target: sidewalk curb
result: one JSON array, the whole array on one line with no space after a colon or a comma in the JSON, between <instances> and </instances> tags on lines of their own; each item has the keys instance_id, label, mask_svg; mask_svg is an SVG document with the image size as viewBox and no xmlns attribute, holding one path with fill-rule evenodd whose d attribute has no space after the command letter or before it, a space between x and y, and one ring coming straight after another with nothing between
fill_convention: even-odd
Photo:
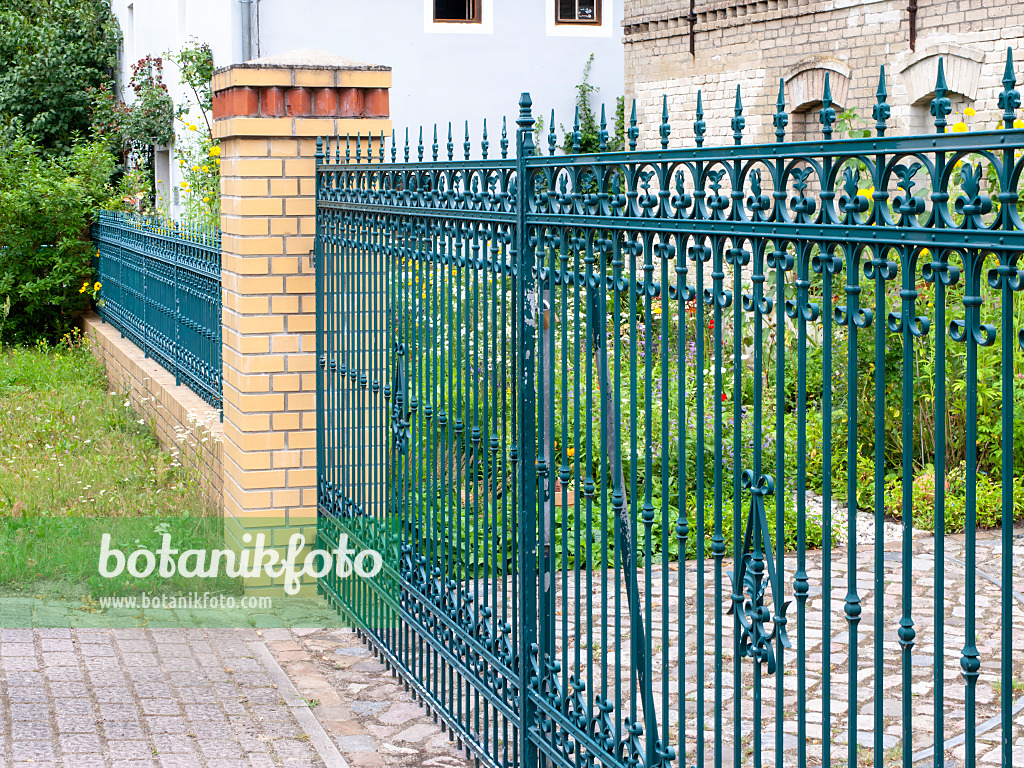
<instances>
[{"instance_id":1,"label":"sidewalk curb","mask_svg":"<svg viewBox=\"0 0 1024 768\"><path fill-rule=\"evenodd\" d=\"M311 744L329 768L351 768L306 702L299 694L288 676L267 647L264 642L252 641L246 644L266 670L304 731L309 736Z\"/></svg>"}]
</instances>

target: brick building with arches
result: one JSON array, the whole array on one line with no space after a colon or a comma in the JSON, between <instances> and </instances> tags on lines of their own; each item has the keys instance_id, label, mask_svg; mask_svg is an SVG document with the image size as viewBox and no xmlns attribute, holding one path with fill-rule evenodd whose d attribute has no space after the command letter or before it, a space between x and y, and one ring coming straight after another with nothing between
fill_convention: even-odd
<instances>
[{"instance_id":1,"label":"brick building with arches","mask_svg":"<svg viewBox=\"0 0 1024 768\"><path fill-rule=\"evenodd\" d=\"M709 144L731 139L731 120L737 83L741 86L746 128L748 141L774 141L772 121L781 78L785 85L788 135L792 140L813 140L821 136L818 115L827 72L836 112L853 108L867 128L878 85L879 66L884 65L891 108L890 132L902 134L934 132L929 108L934 92L938 63L942 57L953 108L950 124L965 119L971 129L994 129L1007 46L1019 48L1024 41L1024 17L1018 0L990 0L985 3L943 0L626 0L624 11L625 77L627 98L636 98L641 127L641 146L651 147L658 138L663 94L667 95L673 136L691 136L698 89L702 91Z\"/></svg>"}]
</instances>

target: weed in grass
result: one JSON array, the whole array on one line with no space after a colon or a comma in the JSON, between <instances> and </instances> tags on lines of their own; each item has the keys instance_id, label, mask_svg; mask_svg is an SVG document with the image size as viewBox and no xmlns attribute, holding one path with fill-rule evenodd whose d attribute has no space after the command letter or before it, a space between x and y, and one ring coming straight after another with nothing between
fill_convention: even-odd
<instances>
[{"instance_id":1,"label":"weed in grass","mask_svg":"<svg viewBox=\"0 0 1024 768\"><path fill-rule=\"evenodd\" d=\"M69 335L56 347L5 347L0 350L0 592L30 592L75 597L109 594L114 585L97 576L96 561L85 553L94 552L105 520L115 519L119 536L156 549L164 531L173 533L176 544L205 545L216 537L219 520L210 514L210 506L192 469L180 461L180 453L163 453L152 430L131 408L125 396L108 392L103 370L80 335ZM202 437L183 435L189 456L202 458ZM137 580L136 589L146 589L145 580ZM171 526L159 531L160 521Z\"/></svg>"}]
</instances>

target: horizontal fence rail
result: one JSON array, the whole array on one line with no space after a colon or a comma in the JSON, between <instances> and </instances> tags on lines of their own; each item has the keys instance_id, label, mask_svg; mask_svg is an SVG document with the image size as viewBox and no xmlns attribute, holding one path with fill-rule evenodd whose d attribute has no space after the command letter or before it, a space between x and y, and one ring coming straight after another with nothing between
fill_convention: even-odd
<instances>
[{"instance_id":1,"label":"horizontal fence rail","mask_svg":"<svg viewBox=\"0 0 1024 768\"><path fill-rule=\"evenodd\" d=\"M92 237L98 249L98 270L101 287L98 306L100 316L173 375L177 384L186 386L217 410L222 409L221 338L221 258L220 231L212 228L192 227L133 214L100 211L92 228Z\"/></svg>"},{"instance_id":2,"label":"horizontal fence rail","mask_svg":"<svg viewBox=\"0 0 1024 768\"><path fill-rule=\"evenodd\" d=\"M836 115L826 78L819 141L786 142L785 93L780 83L774 144L743 145L745 117L737 89L732 146L706 147L700 94L693 124L694 148L670 148L672 129L663 118L660 149L637 151L635 109L624 134L627 150L611 152L603 119L598 153L582 154L578 119L560 155L554 130L536 137L530 97L523 94L513 145L503 127L497 159L485 131L476 160L470 138L411 142L366 136L317 143L320 517L328 539L366 519L398 532L398 599L324 582L327 597L358 619L366 637L481 763L492 766L852 766L1024 764L1024 547L1012 521L1024 518L1024 439L1014 408L1024 397L1024 337L1019 260L1024 250L1024 130L1014 129L1021 103L1008 53L997 131L947 131L951 109L941 62L932 105L933 136L889 136L885 72L880 76L872 137L834 140Z\"/></svg>"}]
</instances>

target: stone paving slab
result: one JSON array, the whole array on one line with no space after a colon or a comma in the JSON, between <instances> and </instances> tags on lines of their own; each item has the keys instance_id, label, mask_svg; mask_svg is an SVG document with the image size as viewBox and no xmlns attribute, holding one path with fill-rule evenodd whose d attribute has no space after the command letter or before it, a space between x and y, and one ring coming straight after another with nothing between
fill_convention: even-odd
<instances>
[{"instance_id":1,"label":"stone paving slab","mask_svg":"<svg viewBox=\"0 0 1024 768\"><path fill-rule=\"evenodd\" d=\"M4 629L0 631L0 750L5 766L139 768L335 768L320 756L275 685L270 671L254 657L251 643L261 640L252 630L107 629L103 630L73 629L28 630Z\"/></svg>"},{"instance_id":2,"label":"stone paving slab","mask_svg":"<svg viewBox=\"0 0 1024 768\"><path fill-rule=\"evenodd\" d=\"M437 768L468 768L471 762L446 733L406 691L401 681L386 671L352 630L262 630L262 637L301 695L317 705L311 709L338 747L347 762L354 768L374 766L423 766Z\"/></svg>"}]
</instances>

